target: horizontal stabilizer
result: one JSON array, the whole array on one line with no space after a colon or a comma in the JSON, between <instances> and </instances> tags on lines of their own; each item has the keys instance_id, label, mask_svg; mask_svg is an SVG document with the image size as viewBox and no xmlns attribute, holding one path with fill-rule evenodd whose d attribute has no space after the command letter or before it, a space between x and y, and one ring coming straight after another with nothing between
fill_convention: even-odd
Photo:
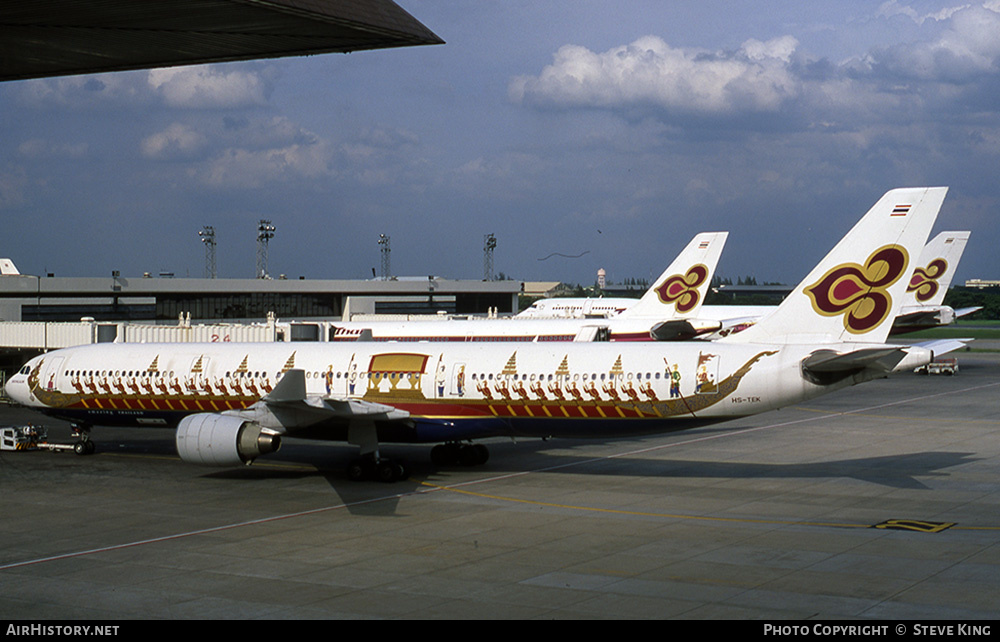
<instances>
[{"instance_id":1,"label":"horizontal stabilizer","mask_svg":"<svg viewBox=\"0 0 1000 642\"><path fill-rule=\"evenodd\" d=\"M960 339L935 339L912 344L905 348L906 357L898 363L894 369L895 372L904 372L926 367L945 354L956 350L967 349L968 345L974 339L968 338Z\"/></svg>"},{"instance_id":2,"label":"horizontal stabilizer","mask_svg":"<svg viewBox=\"0 0 1000 642\"><path fill-rule=\"evenodd\" d=\"M955 310L955 316L960 318L981 310L983 306L975 306L973 307L962 308Z\"/></svg>"},{"instance_id":3,"label":"horizontal stabilizer","mask_svg":"<svg viewBox=\"0 0 1000 642\"><path fill-rule=\"evenodd\" d=\"M803 372L825 384L853 374L869 369L879 372L891 372L906 355L905 348L901 346L881 346L876 348L866 348L844 353L839 353L832 350L817 350L803 360L802 365Z\"/></svg>"},{"instance_id":4,"label":"horizontal stabilizer","mask_svg":"<svg viewBox=\"0 0 1000 642\"><path fill-rule=\"evenodd\" d=\"M657 323L651 328L650 335L656 341L677 341L688 340L706 333L715 332L722 328L722 321L714 321L694 319L676 319Z\"/></svg>"},{"instance_id":5,"label":"horizontal stabilizer","mask_svg":"<svg viewBox=\"0 0 1000 642\"><path fill-rule=\"evenodd\" d=\"M904 309L894 318L892 332L894 334L909 331L914 331L927 328L949 325L955 321L955 311L948 306L912 306Z\"/></svg>"},{"instance_id":6,"label":"horizontal stabilizer","mask_svg":"<svg viewBox=\"0 0 1000 642\"><path fill-rule=\"evenodd\" d=\"M972 338L957 338L955 339L939 339L926 341L914 344L914 347L926 349L932 351L934 358L957 350L963 350L969 348L968 343L975 340Z\"/></svg>"}]
</instances>

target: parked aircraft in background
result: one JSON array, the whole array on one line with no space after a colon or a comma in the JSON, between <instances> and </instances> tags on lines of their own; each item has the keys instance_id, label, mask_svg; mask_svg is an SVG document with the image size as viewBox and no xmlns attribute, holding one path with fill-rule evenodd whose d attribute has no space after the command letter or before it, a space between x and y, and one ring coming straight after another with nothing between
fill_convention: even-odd
<instances>
[{"instance_id":1,"label":"parked aircraft in background","mask_svg":"<svg viewBox=\"0 0 1000 642\"><path fill-rule=\"evenodd\" d=\"M946 231L939 234L924 247L916 263L899 312L894 319L890 335L902 334L929 328L950 325L958 318L982 309L978 307L955 310L943 304L943 300L952 280L971 233L967 231ZM718 332L700 337L711 340L744 330L775 310L777 306L712 306L703 306L701 315L709 319L720 319L722 327Z\"/></svg>"},{"instance_id":2,"label":"parked aircraft in background","mask_svg":"<svg viewBox=\"0 0 1000 642\"><path fill-rule=\"evenodd\" d=\"M977 311L980 307L965 308L957 310L943 304L944 297L950 286L971 233L967 231L951 231L938 234L931 242L926 245L915 268L907 289L907 298L904 302L899 314L894 321L893 334L901 333L951 324L958 318Z\"/></svg>"},{"instance_id":3,"label":"parked aircraft in background","mask_svg":"<svg viewBox=\"0 0 1000 642\"><path fill-rule=\"evenodd\" d=\"M332 341L372 340L377 341L443 341L447 342L546 341L639 341L688 339L720 329L721 325L715 320L699 320L698 315L728 235L727 231L697 234L640 300L633 299L631 308L612 318L599 320L581 318L449 319L422 321L368 321L334 323Z\"/></svg>"},{"instance_id":4,"label":"parked aircraft in background","mask_svg":"<svg viewBox=\"0 0 1000 642\"><path fill-rule=\"evenodd\" d=\"M977 311L981 307L972 307L956 310L942 304L971 233L967 231L949 231L940 233L924 247L907 289L907 299L893 323L892 334L900 334L935 327L949 325L959 318ZM626 314L637 300L625 298L553 298L537 301L521 314L533 318L562 318L605 315L612 318ZM712 333L700 332L698 338L713 340L746 329L776 309L777 305L704 305L699 314L702 327L709 327L713 321L718 321L720 328Z\"/></svg>"},{"instance_id":5,"label":"parked aircraft in background","mask_svg":"<svg viewBox=\"0 0 1000 642\"><path fill-rule=\"evenodd\" d=\"M457 343L390 345L375 342L296 344L98 344L54 351L30 360L5 386L10 397L23 404L82 425L177 425L176 442L182 460L214 466L240 465L277 449L283 436L346 441L360 447L361 455L348 469L352 478L373 474L387 482L406 474L400 463L379 456L381 442L439 443L430 453L434 462L485 462L486 447L464 441L499 436L590 436L604 438L680 430L772 410L884 375L903 363L916 367L932 360L929 350L885 343L913 270L912 257L921 251L948 189L911 187L887 192L770 316L745 331L715 342L609 343Z\"/></svg>"}]
</instances>

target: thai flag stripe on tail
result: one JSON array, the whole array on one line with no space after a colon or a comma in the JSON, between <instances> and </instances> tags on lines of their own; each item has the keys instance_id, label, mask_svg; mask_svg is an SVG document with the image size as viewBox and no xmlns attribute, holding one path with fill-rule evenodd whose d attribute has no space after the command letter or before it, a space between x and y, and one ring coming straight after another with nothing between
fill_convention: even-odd
<instances>
[{"instance_id":1,"label":"thai flag stripe on tail","mask_svg":"<svg viewBox=\"0 0 1000 642\"><path fill-rule=\"evenodd\" d=\"M892 211L891 216L906 216L910 209L912 205L906 204L904 205L896 205Z\"/></svg>"},{"instance_id":2,"label":"thai flag stripe on tail","mask_svg":"<svg viewBox=\"0 0 1000 642\"><path fill-rule=\"evenodd\" d=\"M699 249L704 249L708 247L709 246L709 242L707 241L702 241L699 245Z\"/></svg>"}]
</instances>

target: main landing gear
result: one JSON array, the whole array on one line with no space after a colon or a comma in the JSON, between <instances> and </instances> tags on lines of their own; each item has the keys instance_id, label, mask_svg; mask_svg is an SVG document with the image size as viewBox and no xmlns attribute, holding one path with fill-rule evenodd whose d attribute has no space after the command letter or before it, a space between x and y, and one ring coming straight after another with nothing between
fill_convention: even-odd
<instances>
[{"instance_id":1,"label":"main landing gear","mask_svg":"<svg viewBox=\"0 0 1000 642\"><path fill-rule=\"evenodd\" d=\"M374 422L357 421L350 424L348 430L348 443L359 446L362 454L348 466L347 475L352 481L376 480L388 483L405 479L409 474L401 462L379 456L377 433ZM431 461L436 466L460 465L465 466L483 465L489 458L489 452L486 446L479 444L449 442L434 446L431 451Z\"/></svg>"},{"instance_id":2,"label":"main landing gear","mask_svg":"<svg viewBox=\"0 0 1000 642\"><path fill-rule=\"evenodd\" d=\"M388 483L399 481L407 478L409 473L402 462L393 459L378 457L377 452L364 454L351 462L347 469L347 476L353 481L373 480ZM452 442L434 446L430 452L431 462L436 466L475 466L485 464L489 458L488 448L481 444L465 444Z\"/></svg>"},{"instance_id":3,"label":"main landing gear","mask_svg":"<svg viewBox=\"0 0 1000 642\"><path fill-rule=\"evenodd\" d=\"M472 466L485 464L489 458L489 452L487 447L481 444L465 444L454 442L451 442L434 446L431 451L431 462L438 466L447 466L451 465Z\"/></svg>"},{"instance_id":4,"label":"main landing gear","mask_svg":"<svg viewBox=\"0 0 1000 642\"><path fill-rule=\"evenodd\" d=\"M389 458L377 458L373 453L358 458L351 463L347 470L348 477L353 481L374 480L389 483L404 479L408 476L408 472L402 463Z\"/></svg>"}]
</instances>

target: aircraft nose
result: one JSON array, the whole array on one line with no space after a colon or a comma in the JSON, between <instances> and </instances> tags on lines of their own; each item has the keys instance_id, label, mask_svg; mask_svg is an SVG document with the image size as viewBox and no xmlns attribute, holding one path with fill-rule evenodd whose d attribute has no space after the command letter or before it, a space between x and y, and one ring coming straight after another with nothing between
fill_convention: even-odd
<instances>
[{"instance_id":1,"label":"aircraft nose","mask_svg":"<svg viewBox=\"0 0 1000 642\"><path fill-rule=\"evenodd\" d=\"M21 368L23 369L8 379L4 386L4 394L10 399L21 404L28 404L28 393L27 376L23 373L27 371L27 368Z\"/></svg>"},{"instance_id":2,"label":"aircraft nose","mask_svg":"<svg viewBox=\"0 0 1000 642\"><path fill-rule=\"evenodd\" d=\"M4 388L4 395L7 397L16 401L20 401L16 397L16 393L15 389L16 387L12 378L5 383Z\"/></svg>"}]
</instances>

